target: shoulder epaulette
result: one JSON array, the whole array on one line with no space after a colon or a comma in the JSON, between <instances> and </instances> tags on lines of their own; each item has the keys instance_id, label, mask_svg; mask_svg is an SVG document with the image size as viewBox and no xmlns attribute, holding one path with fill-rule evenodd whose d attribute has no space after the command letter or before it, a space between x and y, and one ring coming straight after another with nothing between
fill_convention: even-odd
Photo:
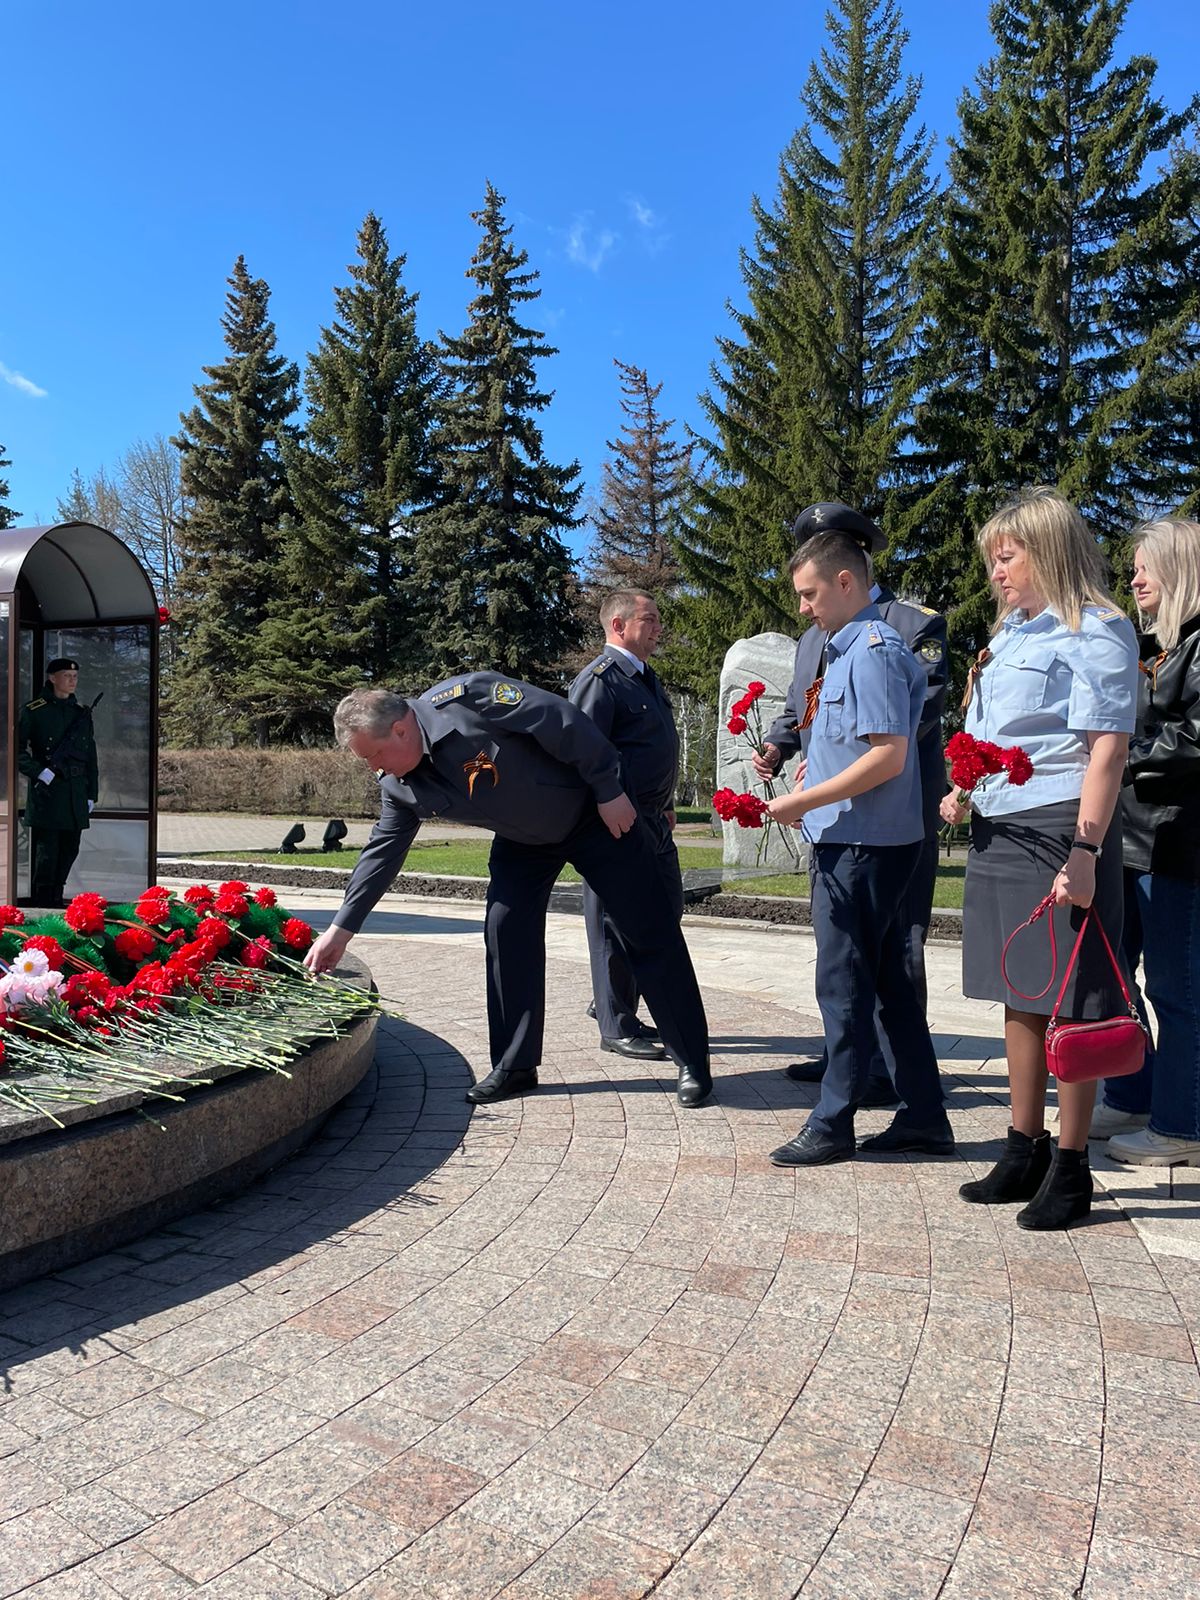
<instances>
[{"instance_id":1,"label":"shoulder epaulette","mask_svg":"<svg viewBox=\"0 0 1200 1600\"><path fill-rule=\"evenodd\" d=\"M44 698L38 698L26 704L25 709L30 710L38 709L47 703Z\"/></svg>"},{"instance_id":2,"label":"shoulder epaulette","mask_svg":"<svg viewBox=\"0 0 1200 1600\"><path fill-rule=\"evenodd\" d=\"M592 669L593 674L599 676L609 669L613 664L613 657L601 657L593 666Z\"/></svg>"},{"instance_id":3,"label":"shoulder epaulette","mask_svg":"<svg viewBox=\"0 0 1200 1600\"><path fill-rule=\"evenodd\" d=\"M908 602L914 609L927 616L936 616L940 614L933 608L914 602Z\"/></svg>"},{"instance_id":4,"label":"shoulder epaulette","mask_svg":"<svg viewBox=\"0 0 1200 1600\"><path fill-rule=\"evenodd\" d=\"M868 644L870 647L879 646L884 644L884 638L878 627L875 623L869 623L867 632Z\"/></svg>"},{"instance_id":5,"label":"shoulder epaulette","mask_svg":"<svg viewBox=\"0 0 1200 1600\"><path fill-rule=\"evenodd\" d=\"M1096 606L1094 612L1098 620L1109 621L1124 617L1125 613L1120 608L1104 606L1106 607Z\"/></svg>"},{"instance_id":6,"label":"shoulder epaulette","mask_svg":"<svg viewBox=\"0 0 1200 1600\"><path fill-rule=\"evenodd\" d=\"M430 703L435 706L461 697L465 694L466 687L465 682L460 681L430 697Z\"/></svg>"}]
</instances>

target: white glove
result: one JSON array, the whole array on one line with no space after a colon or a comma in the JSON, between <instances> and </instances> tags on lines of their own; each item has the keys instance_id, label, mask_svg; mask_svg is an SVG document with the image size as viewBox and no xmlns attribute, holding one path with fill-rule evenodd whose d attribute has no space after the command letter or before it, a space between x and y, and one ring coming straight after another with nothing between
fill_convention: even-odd
<instances>
[{"instance_id":1,"label":"white glove","mask_svg":"<svg viewBox=\"0 0 1200 1600\"><path fill-rule=\"evenodd\" d=\"M94 800L88 799L87 804L89 817L94 809L96 803Z\"/></svg>"},{"instance_id":2,"label":"white glove","mask_svg":"<svg viewBox=\"0 0 1200 1600\"><path fill-rule=\"evenodd\" d=\"M53 782L56 776L52 769L47 767L38 774L39 781L47 785Z\"/></svg>"}]
</instances>

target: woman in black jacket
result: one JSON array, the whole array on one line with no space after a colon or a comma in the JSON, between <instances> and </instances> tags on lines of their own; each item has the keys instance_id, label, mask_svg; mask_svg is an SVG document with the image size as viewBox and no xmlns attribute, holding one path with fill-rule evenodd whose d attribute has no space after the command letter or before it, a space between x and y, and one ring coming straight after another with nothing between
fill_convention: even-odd
<instances>
[{"instance_id":1,"label":"woman in black jacket","mask_svg":"<svg viewBox=\"0 0 1200 1600\"><path fill-rule=\"evenodd\" d=\"M1139 923L1147 994L1157 1016L1158 1038L1151 1068L1137 1079L1112 1080L1107 1087L1104 1111L1111 1117L1144 1109L1135 1099L1149 1087L1149 1127L1111 1136L1108 1153L1122 1162L1153 1165L1200 1165L1200 523L1166 518L1140 529L1134 560L1133 594L1150 628L1142 640L1137 732L1130 744L1123 808L1126 903L1134 918L1127 926L1126 952L1133 964Z\"/></svg>"}]
</instances>

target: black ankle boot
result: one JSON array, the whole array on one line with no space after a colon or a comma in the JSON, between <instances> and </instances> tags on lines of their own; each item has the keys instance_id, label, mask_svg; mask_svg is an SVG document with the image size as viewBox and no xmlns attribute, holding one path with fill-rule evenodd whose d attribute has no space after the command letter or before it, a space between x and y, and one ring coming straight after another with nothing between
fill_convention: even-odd
<instances>
[{"instance_id":1,"label":"black ankle boot","mask_svg":"<svg viewBox=\"0 0 1200 1600\"><path fill-rule=\"evenodd\" d=\"M1037 1195L1050 1166L1051 1157L1050 1136L1047 1131L1033 1138L1009 1127L1004 1154L986 1177L963 1184L959 1190L960 1197L970 1203L987 1204L1000 1204L1032 1199Z\"/></svg>"},{"instance_id":2,"label":"black ankle boot","mask_svg":"<svg viewBox=\"0 0 1200 1600\"><path fill-rule=\"evenodd\" d=\"M1053 1161L1038 1192L1029 1205L1016 1215L1017 1225L1030 1230L1063 1230L1089 1214L1093 1190L1093 1185L1087 1149L1080 1151L1060 1147L1054 1153Z\"/></svg>"}]
</instances>

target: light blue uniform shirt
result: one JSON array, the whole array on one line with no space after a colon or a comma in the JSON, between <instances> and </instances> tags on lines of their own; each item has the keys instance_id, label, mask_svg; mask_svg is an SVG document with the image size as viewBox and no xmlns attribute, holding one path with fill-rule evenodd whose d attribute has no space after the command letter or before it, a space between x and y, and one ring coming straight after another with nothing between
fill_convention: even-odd
<instances>
[{"instance_id":1,"label":"light blue uniform shirt","mask_svg":"<svg viewBox=\"0 0 1200 1600\"><path fill-rule=\"evenodd\" d=\"M927 687L926 673L900 635L881 620L878 608L872 602L828 639L826 666L818 710L812 725L805 786L810 789L842 772L869 750L868 735L902 735L909 739L903 773L854 798L821 806L805 815L804 834L812 843L851 843L869 845L903 845L925 837L916 737Z\"/></svg>"},{"instance_id":2,"label":"light blue uniform shirt","mask_svg":"<svg viewBox=\"0 0 1200 1600\"><path fill-rule=\"evenodd\" d=\"M1129 619L1116 608L1085 606L1079 632L1075 633L1048 607L1031 619L1019 611L1009 615L991 642L991 660L980 670L965 721L965 732L1007 747L1022 746L1033 764L1034 774L1024 786L1012 786L1001 773L981 780L970 795L973 808L986 817L1007 815L1080 797L1089 756L1088 732L1134 732L1138 674L1138 652L1135 632Z\"/></svg>"}]
</instances>

